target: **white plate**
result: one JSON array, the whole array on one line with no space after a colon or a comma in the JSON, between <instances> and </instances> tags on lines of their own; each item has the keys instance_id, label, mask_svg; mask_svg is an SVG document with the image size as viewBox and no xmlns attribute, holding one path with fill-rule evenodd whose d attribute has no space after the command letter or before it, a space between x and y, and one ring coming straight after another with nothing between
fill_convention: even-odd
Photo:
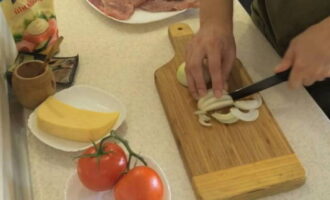
<instances>
[{"instance_id":1,"label":"white plate","mask_svg":"<svg viewBox=\"0 0 330 200\"><path fill-rule=\"evenodd\" d=\"M135 9L134 13L133 14L129 19L125 20L119 20L113 17L109 16L103 12L94 5L88 0L86 0L88 4L92 7L98 12L104 16L113 20L124 23L131 24L141 24L154 22L166 19L172 17L181 13L185 12L188 9L178 11L160 12L150 12L139 9Z\"/></svg>"},{"instance_id":2,"label":"white plate","mask_svg":"<svg viewBox=\"0 0 330 200\"><path fill-rule=\"evenodd\" d=\"M120 114L119 118L113 128L114 131L122 124L126 117L126 109L124 105L115 97L99 89L93 87L81 85L77 85L61 91L54 95L57 99L65 103L78 108L94 111L103 112L119 112ZM35 111L30 114L28 121L28 126L30 130L39 140L48 145L56 149L64 151L70 152L81 151L93 145L89 142L77 142L54 136L43 131L38 128L37 124Z\"/></svg>"},{"instance_id":3,"label":"white plate","mask_svg":"<svg viewBox=\"0 0 330 200\"><path fill-rule=\"evenodd\" d=\"M88 189L83 185L82 184L76 172L74 172L68 180L66 184L65 194L65 200L115 200L113 194L112 190L101 192L95 192ZM145 161L147 162L148 166L155 170L159 175L163 183L164 187L164 196L163 200L171 200L171 192L169 183L163 171L155 161L149 157L144 156Z\"/></svg>"}]
</instances>

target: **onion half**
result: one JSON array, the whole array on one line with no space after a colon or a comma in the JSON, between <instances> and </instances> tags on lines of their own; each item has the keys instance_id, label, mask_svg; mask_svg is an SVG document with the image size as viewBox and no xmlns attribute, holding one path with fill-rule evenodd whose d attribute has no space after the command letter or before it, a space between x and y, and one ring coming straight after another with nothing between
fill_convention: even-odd
<instances>
[{"instance_id":1,"label":"onion half","mask_svg":"<svg viewBox=\"0 0 330 200\"><path fill-rule=\"evenodd\" d=\"M187 79L185 71L186 64L184 61L178 68L176 74L177 79L182 85L187 87L188 86ZM205 82L208 83L212 80L211 79L208 71L207 68L203 68L203 73Z\"/></svg>"}]
</instances>

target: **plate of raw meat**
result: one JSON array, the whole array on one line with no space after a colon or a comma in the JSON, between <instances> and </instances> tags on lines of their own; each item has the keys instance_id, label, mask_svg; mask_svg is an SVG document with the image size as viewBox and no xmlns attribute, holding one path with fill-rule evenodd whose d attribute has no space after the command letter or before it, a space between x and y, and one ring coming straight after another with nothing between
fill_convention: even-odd
<instances>
[{"instance_id":1,"label":"plate of raw meat","mask_svg":"<svg viewBox=\"0 0 330 200\"><path fill-rule=\"evenodd\" d=\"M191 8L195 8L199 7L199 0L87 0L88 4L94 8L98 12L107 17L120 22L134 24L140 24L153 22L165 19L179 14Z\"/></svg>"}]
</instances>

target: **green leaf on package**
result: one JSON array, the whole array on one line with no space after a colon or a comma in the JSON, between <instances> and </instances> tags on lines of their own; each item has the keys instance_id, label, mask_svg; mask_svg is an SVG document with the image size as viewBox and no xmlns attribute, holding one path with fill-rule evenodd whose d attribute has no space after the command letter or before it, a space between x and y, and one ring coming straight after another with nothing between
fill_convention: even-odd
<instances>
[{"instance_id":1,"label":"green leaf on package","mask_svg":"<svg viewBox=\"0 0 330 200\"><path fill-rule=\"evenodd\" d=\"M13 36L16 43L21 41L23 39L23 35L21 34L14 34Z\"/></svg>"},{"instance_id":2,"label":"green leaf on package","mask_svg":"<svg viewBox=\"0 0 330 200\"><path fill-rule=\"evenodd\" d=\"M32 21L27 19L24 20L24 24L25 30L33 20Z\"/></svg>"},{"instance_id":3,"label":"green leaf on package","mask_svg":"<svg viewBox=\"0 0 330 200\"><path fill-rule=\"evenodd\" d=\"M48 17L43 13L42 12L39 16L39 18L46 19L44 20L48 21Z\"/></svg>"}]
</instances>

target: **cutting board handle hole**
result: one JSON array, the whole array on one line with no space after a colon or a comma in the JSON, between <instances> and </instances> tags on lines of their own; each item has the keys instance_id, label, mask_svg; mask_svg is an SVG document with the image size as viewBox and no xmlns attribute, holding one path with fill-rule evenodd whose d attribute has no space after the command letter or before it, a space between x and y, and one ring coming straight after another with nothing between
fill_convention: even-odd
<instances>
[{"instance_id":1,"label":"cutting board handle hole","mask_svg":"<svg viewBox=\"0 0 330 200\"><path fill-rule=\"evenodd\" d=\"M178 31L179 29L180 31L184 29L182 27L178 27Z\"/></svg>"}]
</instances>

